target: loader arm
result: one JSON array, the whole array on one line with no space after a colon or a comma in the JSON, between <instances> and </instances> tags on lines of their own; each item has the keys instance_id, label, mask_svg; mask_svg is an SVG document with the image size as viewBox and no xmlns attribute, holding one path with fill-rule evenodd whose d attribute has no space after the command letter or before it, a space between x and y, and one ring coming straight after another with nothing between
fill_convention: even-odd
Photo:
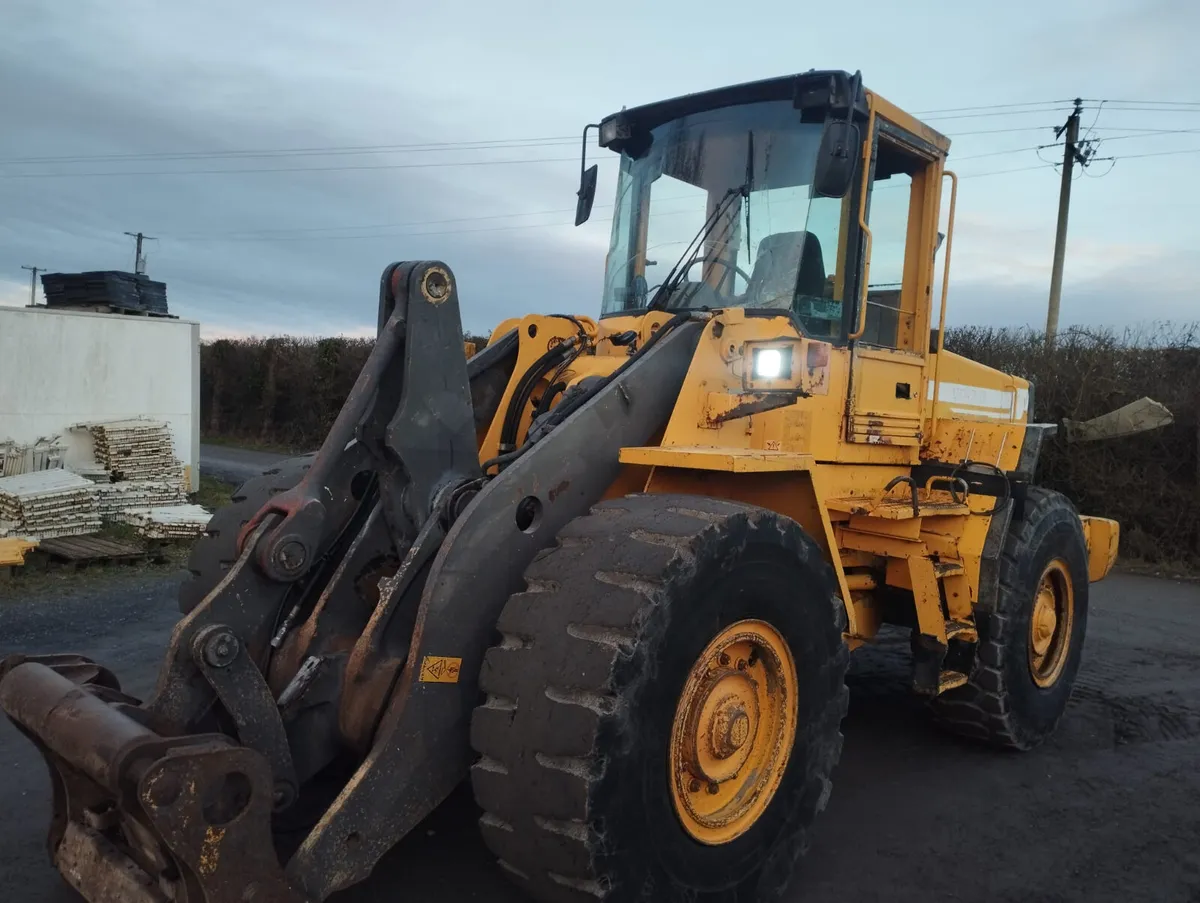
<instances>
[{"instance_id":1,"label":"loader arm","mask_svg":"<svg viewBox=\"0 0 1200 903\"><path fill-rule=\"evenodd\" d=\"M494 476L483 476L475 431L495 415L503 385L517 379L515 332L465 361L454 276L442 263L403 263L385 270L380 293L380 332L375 347L304 480L269 500L240 534L238 560L173 632L153 696L143 704L121 692L112 674L79 656L10 657L0 664L0 706L47 758L55 791L49 850L66 879L89 901L206 903L318 901L366 876L381 856L450 793L470 767L469 717L478 695L478 671L500 609L536 552L551 545L559 528L601 499L619 471L618 449L646 443L667 421L699 336L699 325L680 315L607 377L597 381ZM321 815L291 858L274 854L273 825L314 804ZM329 802L313 781L349 757L356 765ZM364 604L357 586L366 571L379 583L372 604ZM372 571L382 556L394 564Z\"/></svg>"}]
</instances>

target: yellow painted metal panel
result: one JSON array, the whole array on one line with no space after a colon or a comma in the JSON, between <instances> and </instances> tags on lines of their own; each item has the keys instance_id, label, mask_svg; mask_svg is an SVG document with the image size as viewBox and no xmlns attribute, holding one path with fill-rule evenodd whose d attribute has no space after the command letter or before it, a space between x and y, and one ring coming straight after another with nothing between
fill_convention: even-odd
<instances>
[{"instance_id":1,"label":"yellow painted metal panel","mask_svg":"<svg viewBox=\"0 0 1200 903\"><path fill-rule=\"evenodd\" d=\"M1089 581L1094 582L1101 580L1109 573L1117 557L1119 545L1120 527L1118 521L1094 516L1080 516L1088 549L1088 561Z\"/></svg>"},{"instance_id":2,"label":"yellow painted metal panel","mask_svg":"<svg viewBox=\"0 0 1200 903\"><path fill-rule=\"evenodd\" d=\"M723 471L735 473L801 471L810 470L814 462L811 455L785 452L740 449L677 446L673 447L629 447L621 449L619 459L624 464L628 464Z\"/></svg>"}]
</instances>

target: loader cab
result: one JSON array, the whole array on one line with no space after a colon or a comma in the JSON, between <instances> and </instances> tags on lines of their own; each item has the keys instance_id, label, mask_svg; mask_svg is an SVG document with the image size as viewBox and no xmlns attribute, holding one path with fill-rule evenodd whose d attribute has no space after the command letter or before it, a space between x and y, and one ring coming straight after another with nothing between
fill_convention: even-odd
<instances>
[{"instance_id":1,"label":"loader cab","mask_svg":"<svg viewBox=\"0 0 1200 903\"><path fill-rule=\"evenodd\" d=\"M599 123L600 145L621 155L602 301L601 318L635 315L651 310L744 308L754 316L785 315L802 336L831 344L846 371L846 442L906 448L883 457L912 459L921 440L942 177L949 140L862 87L860 76L841 72L811 72L701 93L622 111Z\"/></svg>"}]
</instances>

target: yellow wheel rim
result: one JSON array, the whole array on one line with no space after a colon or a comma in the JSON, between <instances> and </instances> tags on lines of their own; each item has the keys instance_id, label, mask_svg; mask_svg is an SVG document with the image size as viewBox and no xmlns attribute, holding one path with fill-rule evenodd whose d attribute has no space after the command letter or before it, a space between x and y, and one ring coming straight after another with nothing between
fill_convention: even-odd
<instances>
[{"instance_id":1,"label":"yellow wheel rim","mask_svg":"<svg viewBox=\"0 0 1200 903\"><path fill-rule=\"evenodd\" d=\"M724 629L707 645L688 675L674 716L669 753L670 782L675 810L685 830L697 841L710 845L726 844L746 832L768 807L784 775L795 736L797 716L796 669L789 647L779 632L763 620L742 620Z\"/></svg>"},{"instance_id":2,"label":"yellow wheel rim","mask_svg":"<svg viewBox=\"0 0 1200 903\"><path fill-rule=\"evenodd\" d=\"M1028 649L1031 675L1038 686L1047 688L1055 684L1064 669L1069 654L1074 616L1074 590L1067 564L1061 559L1054 559L1045 567L1038 584L1030 623Z\"/></svg>"}]
</instances>

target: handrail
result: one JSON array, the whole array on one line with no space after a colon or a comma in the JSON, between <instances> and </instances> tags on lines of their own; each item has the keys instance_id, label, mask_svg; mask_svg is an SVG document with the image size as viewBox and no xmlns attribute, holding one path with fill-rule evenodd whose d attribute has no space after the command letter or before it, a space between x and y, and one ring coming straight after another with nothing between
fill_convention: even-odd
<instances>
[{"instance_id":1,"label":"handrail","mask_svg":"<svg viewBox=\"0 0 1200 903\"><path fill-rule=\"evenodd\" d=\"M864 334L866 326L866 303L869 287L869 275L872 246L872 234L866 220L867 195L871 169L871 161L874 145L874 135L876 116L876 108L872 97L868 95L869 112L866 139L863 143L863 169L859 202L859 226L866 238L864 257L864 264L862 268L862 283L859 295L859 306L856 329L847 336L848 340L856 340Z\"/></svg>"},{"instance_id":2,"label":"handrail","mask_svg":"<svg viewBox=\"0 0 1200 903\"><path fill-rule=\"evenodd\" d=\"M933 370L933 393L930 414L930 424L929 435L931 440L935 433L937 424L937 408L940 392L939 374L941 358L944 347L944 339L949 277L954 226L958 178L952 170L944 170L943 177L950 177L952 186L945 244L947 251L943 264L943 277L940 306L937 346Z\"/></svg>"}]
</instances>

